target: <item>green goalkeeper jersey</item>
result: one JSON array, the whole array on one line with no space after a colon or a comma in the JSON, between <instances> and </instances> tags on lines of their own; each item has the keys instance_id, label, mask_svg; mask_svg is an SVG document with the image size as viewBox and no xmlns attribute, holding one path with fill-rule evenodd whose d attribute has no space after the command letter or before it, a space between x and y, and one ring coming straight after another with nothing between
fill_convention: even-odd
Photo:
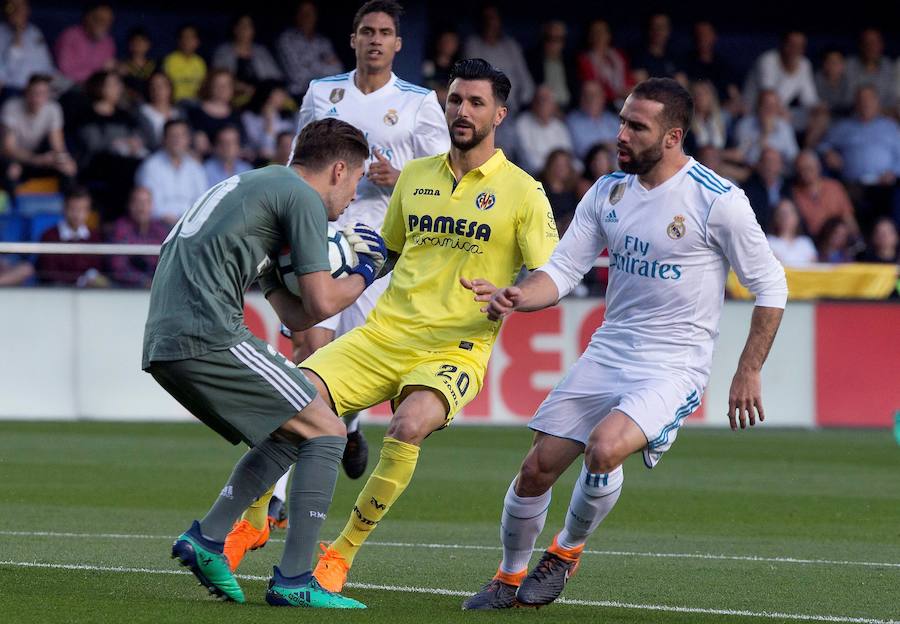
<instances>
[{"instance_id":1,"label":"green goalkeeper jersey","mask_svg":"<svg viewBox=\"0 0 900 624\"><path fill-rule=\"evenodd\" d=\"M212 187L183 215L163 243L160 259L152 284L149 311L144 334L142 366L145 370L152 361L167 361L198 357L209 352L227 349L249 338L251 334L243 322L244 294L260 273L270 268L283 248L289 246L294 271L297 275L330 269L327 248L327 211L319 195L291 168L275 165L234 176Z\"/></svg>"}]
</instances>

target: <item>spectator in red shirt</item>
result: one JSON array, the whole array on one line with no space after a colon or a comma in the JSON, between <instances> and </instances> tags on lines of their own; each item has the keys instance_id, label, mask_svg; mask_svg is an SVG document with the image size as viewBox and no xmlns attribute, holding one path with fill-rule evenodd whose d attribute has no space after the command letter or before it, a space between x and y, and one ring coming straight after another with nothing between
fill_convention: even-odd
<instances>
[{"instance_id":1,"label":"spectator in red shirt","mask_svg":"<svg viewBox=\"0 0 900 624\"><path fill-rule=\"evenodd\" d=\"M162 244L169 231L169 225L163 221L152 217L152 195L150 189L137 185L131 192L127 215L120 218L115 222L109 238L109 243L128 244ZM149 287L158 261L158 256L153 255L149 256L122 255L110 257L110 275L113 281L121 285L145 288Z\"/></svg>"},{"instance_id":2,"label":"spectator in red shirt","mask_svg":"<svg viewBox=\"0 0 900 624\"><path fill-rule=\"evenodd\" d=\"M75 82L80 83L99 70L115 70L116 56L115 44L110 32L114 18L111 6L103 1L88 7L83 16L81 24L71 26L62 32L56 42L55 51L58 66L63 75Z\"/></svg>"},{"instance_id":3,"label":"spectator in red shirt","mask_svg":"<svg viewBox=\"0 0 900 624\"><path fill-rule=\"evenodd\" d=\"M108 280L101 272L102 262L100 256L81 254L44 254L39 257L37 264L37 276L40 283L65 285L102 287L108 285ZM91 198L86 189L77 187L70 190L65 197L63 211L63 220L43 233L40 240L44 243L101 243L99 233L88 228L87 222L91 211Z\"/></svg>"},{"instance_id":4,"label":"spectator in red shirt","mask_svg":"<svg viewBox=\"0 0 900 624\"><path fill-rule=\"evenodd\" d=\"M854 210L848 194L839 181L823 177L821 164L816 153L811 150L803 150L796 159L795 168L797 176L792 189L792 194L799 213L806 225L809 233L814 238L818 236L823 225L831 217L840 217L848 227L852 235L858 235L859 229L854 214Z\"/></svg>"},{"instance_id":5,"label":"spectator in red shirt","mask_svg":"<svg viewBox=\"0 0 900 624\"><path fill-rule=\"evenodd\" d=\"M630 74L630 69L625 56L618 50L612 47L612 34L608 23L604 20L593 20L589 26L588 35L587 49L577 56L577 64L578 78L582 81L595 80L600 82L604 89L605 99L611 102L618 102L624 100L633 85Z\"/></svg>"}]
</instances>

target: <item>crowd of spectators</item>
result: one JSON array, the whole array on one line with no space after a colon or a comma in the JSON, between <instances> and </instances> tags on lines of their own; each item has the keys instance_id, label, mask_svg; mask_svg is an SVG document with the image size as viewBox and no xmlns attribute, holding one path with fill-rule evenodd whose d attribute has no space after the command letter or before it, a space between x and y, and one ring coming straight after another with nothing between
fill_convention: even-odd
<instances>
[{"instance_id":1,"label":"crowd of spectators","mask_svg":"<svg viewBox=\"0 0 900 624\"><path fill-rule=\"evenodd\" d=\"M537 45L527 50L504 32L502 18L495 6L484 7L474 34L462 44L455 30L441 30L422 69L437 82L446 77L442 72L455 58L477 54L519 78L519 88L510 93L510 117L497 140L511 159L542 180L552 201L559 229L564 232L578 200L599 176L614 170L619 108L635 83L653 76L674 77L693 93L696 114L684 148L699 161L743 187L764 230L772 239L776 254L787 265L848 261L897 262L895 238L900 219L900 194L896 178L900 175L900 61L886 57L883 34L873 27L861 31L856 51L829 46L815 63L808 54L807 34L794 29L781 33L779 45L760 54L744 76L718 51L716 26L705 20L691 25L692 46L681 55L671 46L673 26L669 15L655 13L646 21L643 40L630 51L617 47L612 23L599 18L586 24L581 46L562 21L543 23Z\"/></svg>"},{"instance_id":2,"label":"crowd of spectators","mask_svg":"<svg viewBox=\"0 0 900 624\"><path fill-rule=\"evenodd\" d=\"M886 56L883 33L872 27L860 32L856 50L827 47L820 57L810 59L806 33L796 30L783 32L778 46L762 53L743 75L719 52L717 28L708 21L674 26L690 29L692 44L683 54L672 46L672 18L661 12L648 17L640 44L628 50L616 44L616 24L600 18L579 25L584 40L575 39L566 22L551 20L539 26L537 44L526 49L505 29L500 9L484 5L467 37L458 24L433 29L422 64L422 79L444 102L450 67L459 58L478 56L505 70L514 86L508 101L510 115L498 132L498 143L512 160L543 181L561 232L567 228L578 202L597 178L614 170L618 110L634 84L651 76L669 76L679 81L693 93L696 114L685 145L693 157L743 188L776 254L786 266L822 262L898 262L897 228L900 223L900 61ZM173 223L212 185L235 174L287 158L294 129L294 114L311 80L344 70L331 40L317 31L317 5L311 0L299 1L290 26L270 42L258 40L253 15L241 14L213 42L201 39L213 35L191 23L179 28L174 50L158 50L149 27L129 31L126 49L117 52L114 40L115 10L108 3L93 4L50 45L30 18L29 0L6 0L0 35L0 121L2 128L0 171L4 192L13 199L33 180L52 180L65 198L60 222L32 238L49 241L161 243ZM35 279L41 283L147 286L156 263L153 257L45 256L35 263L0 255L0 286Z\"/></svg>"}]
</instances>

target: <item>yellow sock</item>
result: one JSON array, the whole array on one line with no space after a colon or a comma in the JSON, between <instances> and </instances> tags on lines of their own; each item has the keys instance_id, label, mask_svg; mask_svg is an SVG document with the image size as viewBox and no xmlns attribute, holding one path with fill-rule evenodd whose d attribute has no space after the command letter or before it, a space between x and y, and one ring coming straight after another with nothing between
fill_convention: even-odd
<instances>
[{"instance_id":1,"label":"yellow sock","mask_svg":"<svg viewBox=\"0 0 900 624\"><path fill-rule=\"evenodd\" d=\"M419 453L419 447L385 436L379 461L359 495L349 520L338 538L332 545L351 565L359 549L372 531L409 484L415 469Z\"/></svg>"},{"instance_id":2,"label":"yellow sock","mask_svg":"<svg viewBox=\"0 0 900 624\"><path fill-rule=\"evenodd\" d=\"M261 530L265 527L267 520L268 505L273 494L275 485L274 484L268 490L249 506L241 518L247 520L256 530Z\"/></svg>"}]
</instances>

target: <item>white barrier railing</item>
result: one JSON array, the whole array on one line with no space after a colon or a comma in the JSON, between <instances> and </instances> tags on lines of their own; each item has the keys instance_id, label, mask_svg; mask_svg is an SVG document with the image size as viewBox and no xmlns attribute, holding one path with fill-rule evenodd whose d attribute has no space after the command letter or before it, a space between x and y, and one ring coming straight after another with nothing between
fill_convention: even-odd
<instances>
[{"instance_id":1,"label":"white barrier railing","mask_svg":"<svg viewBox=\"0 0 900 624\"><path fill-rule=\"evenodd\" d=\"M13 242L1 242L0 247L0 254L43 254L66 255L76 254L99 255L160 255L160 245L146 244L70 243L35 243Z\"/></svg>"},{"instance_id":2,"label":"white barrier railing","mask_svg":"<svg viewBox=\"0 0 900 624\"><path fill-rule=\"evenodd\" d=\"M44 243L0 242L0 254L44 254L67 255L71 254L104 255L158 255L160 251L160 245L138 244L112 244L104 243L100 244L84 243ZM607 257L600 257L594 263L594 267L609 267L609 261Z\"/></svg>"}]
</instances>

